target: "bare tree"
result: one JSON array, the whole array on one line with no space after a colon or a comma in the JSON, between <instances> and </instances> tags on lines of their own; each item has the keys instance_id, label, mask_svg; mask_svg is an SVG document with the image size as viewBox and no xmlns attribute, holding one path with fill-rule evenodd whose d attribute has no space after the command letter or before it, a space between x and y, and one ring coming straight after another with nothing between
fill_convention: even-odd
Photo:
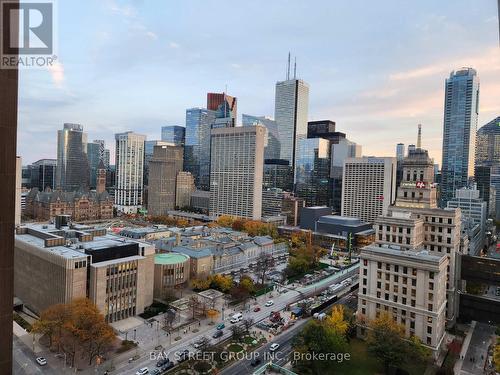
<instances>
[{"instance_id":1,"label":"bare tree","mask_svg":"<svg viewBox=\"0 0 500 375\"><path fill-rule=\"evenodd\" d=\"M265 281L266 275L267 274L273 269L274 269L274 260L272 256L268 254L262 252L258 258L257 263L255 270L255 272L258 277L260 284L263 285Z\"/></svg>"},{"instance_id":2,"label":"bare tree","mask_svg":"<svg viewBox=\"0 0 500 375\"><path fill-rule=\"evenodd\" d=\"M232 337L234 340L238 340L242 337L243 333L243 327L240 325L232 325L230 328L231 334L232 332Z\"/></svg>"},{"instance_id":3,"label":"bare tree","mask_svg":"<svg viewBox=\"0 0 500 375\"><path fill-rule=\"evenodd\" d=\"M254 319L252 318L247 318L242 321L243 328L244 327L246 332L248 333L250 329L254 323Z\"/></svg>"}]
</instances>

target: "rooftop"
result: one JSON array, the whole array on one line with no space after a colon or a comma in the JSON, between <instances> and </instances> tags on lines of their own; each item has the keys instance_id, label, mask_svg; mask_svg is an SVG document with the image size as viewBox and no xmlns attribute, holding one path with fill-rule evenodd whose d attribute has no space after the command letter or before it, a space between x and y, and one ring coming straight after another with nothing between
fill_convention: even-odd
<instances>
[{"instance_id":1,"label":"rooftop","mask_svg":"<svg viewBox=\"0 0 500 375\"><path fill-rule=\"evenodd\" d=\"M183 263L190 258L186 255L181 253L161 253L155 255L155 264L162 265L171 265Z\"/></svg>"}]
</instances>

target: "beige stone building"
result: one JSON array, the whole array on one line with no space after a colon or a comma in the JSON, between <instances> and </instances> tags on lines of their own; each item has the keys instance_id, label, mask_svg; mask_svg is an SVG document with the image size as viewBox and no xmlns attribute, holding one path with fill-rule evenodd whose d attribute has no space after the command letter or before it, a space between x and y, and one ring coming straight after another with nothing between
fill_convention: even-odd
<instances>
[{"instance_id":1,"label":"beige stone building","mask_svg":"<svg viewBox=\"0 0 500 375\"><path fill-rule=\"evenodd\" d=\"M189 172L182 171L177 174L176 187L175 206L179 208L188 207L190 206L191 195L196 189L193 175Z\"/></svg>"},{"instance_id":2,"label":"beige stone building","mask_svg":"<svg viewBox=\"0 0 500 375\"><path fill-rule=\"evenodd\" d=\"M175 288L181 287L186 285L190 276L190 258L184 254L176 253L163 253L159 254L156 254L155 258L154 285L154 297L156 298L163 299L168 292L168 290Z\"/></svg>"},{"instance_id":3,"label":"beige stone building","mask_svg":"<svg viewBox=\"0 0 500 375\"><path fill-rule=\"evenodd\" d=\"M36 224L17 227L16 232L14 260L15 258L15 295L29 308L38 314L49 306L59 303L67 303L76 298L86 297L93 301L105 316L108 322L112 322L142 313L153 301L154 265L155 246L143 242L124 239L107 233L102 229L79 225L61 226L58 222L57 226Z\"/></svg>"}]
</instances>

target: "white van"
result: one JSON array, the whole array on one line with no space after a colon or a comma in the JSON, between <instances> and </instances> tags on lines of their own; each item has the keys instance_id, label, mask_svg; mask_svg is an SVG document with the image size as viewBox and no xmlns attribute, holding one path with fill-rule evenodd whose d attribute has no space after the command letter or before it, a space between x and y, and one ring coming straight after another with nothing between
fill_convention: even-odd
<instances>
[{"instance_id":1,"label":"white van","mask_svg":"<svg viewBox=\"0 0 500 375\"><path fill-rule=\"evenodd\" d=\"M233 315L230 321L230 323L237 323L243 319L243 315L241 313L237 313Z\"/></svg>"}]
</instances>

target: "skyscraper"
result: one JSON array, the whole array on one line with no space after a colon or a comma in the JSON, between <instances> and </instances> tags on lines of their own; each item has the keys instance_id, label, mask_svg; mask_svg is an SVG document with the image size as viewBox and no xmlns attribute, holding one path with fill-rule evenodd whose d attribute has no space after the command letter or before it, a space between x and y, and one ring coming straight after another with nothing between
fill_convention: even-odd
<instances>
[{"instance_id":1,"label":"skyscraper","mask_svg":"<svg viewBox=\"0 0 500 375\"><path fill-rule=\"evenodd\" d=\"M82 188L85 189L89 187L89 167L87 155L87 134L83 132L83 126L78 124L65 123L63 129L58 131L56 180L56 188L68 191L74 191Z\"/></svg>"},{"instance_id":2,"label":"skyscraper","mask_svg":"<svg viewBox=\"0 0 500 375\"><path fill-rule=\"evenodd\" d=\"M396 157L398 161L399 161L403 160L404 156L404 146L406 146L402 143L398 143L396 147Z\"/></svg>"},{"instance_id":3,"label":"skyscraper","mask_svg":"<svg viewBox=\"0 0 500 375\"><path fill-rule=\"evenodd\" d=\"M237 98L228 95L224 92L225 93L207 93L207 109L215 112L215 116L216 118L212 127L232 127L236 126L237 112Z\"/></svg>"},{"instance_id":4,"label":"skyscraper","mask_svg":"<svg viewBox=\"0 0 500 375\"><path fill-rule=\"evenodd\" d=\"M150 141L145 141L144 150L144 166L143 173L144 175L143 180L143 184L146 186L150 185L149 184L149 163L152 158L153 158L154 148L156 146L166 146L168 145L173 146L174 144L169 142L156 140L148 140ZM146 203L148 202L143 202Z\"/></svg>"},{"instance_id":5,"label":"skyscraper","mask_svg":"<svg viewBox=\"0 0 500 375\"><path fill-rule=\"evenodd\" d=\"M476 144L476 160L475 158L476 165L496 164L500 164L500 116L497 117L483 126L477 131Z\"/></svg>"},{"instance_id":6,"label":"skyscraper","mask_svg":"<svg viewBox=\"0 0 500 375\"><path fill-rule=\"evenodd\" d=\"M47 187L51 189L55 189L55 180L57 161L54 159L42 159L35 162L31 165L31 187L37 187L40 191L44 191Z\"/></svg>"},{"instance_id":7,"label":"skyscraper","mask_svg":"<svg viewBox=\"0 0 500 375\"><path fill-rule=\"evenodd\" d=\"M192 108L186 110L186 126L185 141L184 164L184 170L190 172L194 177L197 188L203 190L209 190L210 172L210 133L211 127L215 120L216 112L211 110L200 108Z\"/></svg>"},{"instance_id":8,"label":"skyscraper","mask_svg":"<svg viewBox=\"0 0 500 375\"><path fill-rule=\"evenodd\" d=\"M307 206L332 206L332 199L330 175L331 153L330 142L326 139L318 138L299 139L298 151L296 165L296 184L295 191L297 196L305 200Z\"/></svg>"},{"instance_id":9,"label":"skyscraper","mask_svg":"<svg viewBox=\"0 0 500 375\"><path fill-rule=\"evenodd\" d=\"M194 179L190 172L179 171L177 175L176 186L175 202L175 206L180 209L190 206L191 194L196 188L194 183Z\"/></svg>"},{"instance_id":10,"label":"skyscraper","mask_svg":"<svg viewBox=\"0 0 500 375\"><path fill-rule=\"evenodd\" d=\"M99 148L100 160L102 160L105 168L109 170L110 158L110 153L109 149L106 149L105 142L105 140L98 139L93 141L93 143L95 143L99 144Z\"/></svg>"},{"instance_id":11,"label":"skyscraper","mask_svg":"<svg viewBox=\"0 0 500 375\"><path fill-rule=\"evenodd\" d=\"M148 198L148 213L152 215L166 215L168 210L172 210L175 208L176 196L176 182L177 174L182 171L183 159L183 146L155 145L152 157L149 162L149 175Z\"/></svg>"},{"instance_id":12,"label":"skyscraper","mask_svg":"<svg viewBox=\"0 0 500 375\"><path fill-rule=\"evenodd\" d=\"M359 158L347 158L344 163L342 194L342 216L356 217L372 224L379 215L386 214L389 207L394 201L396 193L396 158L390 157L361 157Z\"/></svg>"},{"instance_id":13,"label":"skyscraper","mask_svg":"<svg viewBox=\"0 0 500 375\"><path fill-rule=\"evenodd\" d=\"M134 213L141 208L143 201L143 176L144 154L144 148L146 136L138 134L129 131L124 133L115 134L116 145L115 150L116 175L115 198L115 204L118 210L127 213Z\"/></svg>"},{"instance_id":14,"label":"skyscraper","mask_svg":"<svg viewBox=\"0 0 500 375\"><path fill-rule=\"evenodd\" d=\"M276 83L275 102L275 119L280 137L280 158L289 161L292 168L293 174L295 177L295 166L297 155L298 141L302 138L306 138L307 131L309 93L309 85L304 81L296 78L290 79L288 73L286 81L280 81Z\"/></svg>"},{"instance_id":15,"label":"skyscraper","mask_svg":"<svg viewBox=\"0 0 500 375\"><path fill-rule=\"evenodd\" d=\"M101 145L98 143L87 143L87 153L89 165L89 174L90 188L96 188L97 182L97 172L100 162L102 161L104 149L101 149Z\"/></svg>"},{"instance_id":16,"label":"skyscraper","mask_svg":"<svg viewBox=\"0 0 500 375\"><path fill-rule=\"evenodd\" d=\"M448 200L453 198L457 189L467 186L468 180L474 173L474 161L479 99L479 79L475 70L471 68L464 68L458 71L451 73L445 84L445 97L443 143L441 178L441 207L445 207Z\"/></svg>"},{"instance_id":17,"label":"skyscraper","mask_svg":"<svg viewBox=\"0 0 500 375\"><path fill-rule=\"evenodd\" d=\"M280 159L280 140L277 126L275 121L271 119L264 116L255 116L244 114L242 114L242 125L245 126L264 125L267 129L267 143L265 147L264 156L264 160L271 159Z\"/></svg>"},{"instance_id":18,"label":"skyscraper","mask_svg":"<svg viewBox=\"0 0 500 375\"><path fill-rule=\"evenodd\" d=\"M260 125L249 127L237 127L213 129L211 135L211 148L210 189L210 214L215 216L226 215L257 220L261 219L262 205L262 184L264 147L266 128Z\"/></svg>"},{"instance_id":19,"label":"skyscraper","mask_svg":"<svg viewBox=\"0 0 500 375\"><path fill-rule=\"evenodd\" d=\"M161 129L161 140L167 142L171 143L177 146L183 146L185 143L185 127L179 126L173 125L175 126L163 126Z\"/></svg>"}]
</instances>

